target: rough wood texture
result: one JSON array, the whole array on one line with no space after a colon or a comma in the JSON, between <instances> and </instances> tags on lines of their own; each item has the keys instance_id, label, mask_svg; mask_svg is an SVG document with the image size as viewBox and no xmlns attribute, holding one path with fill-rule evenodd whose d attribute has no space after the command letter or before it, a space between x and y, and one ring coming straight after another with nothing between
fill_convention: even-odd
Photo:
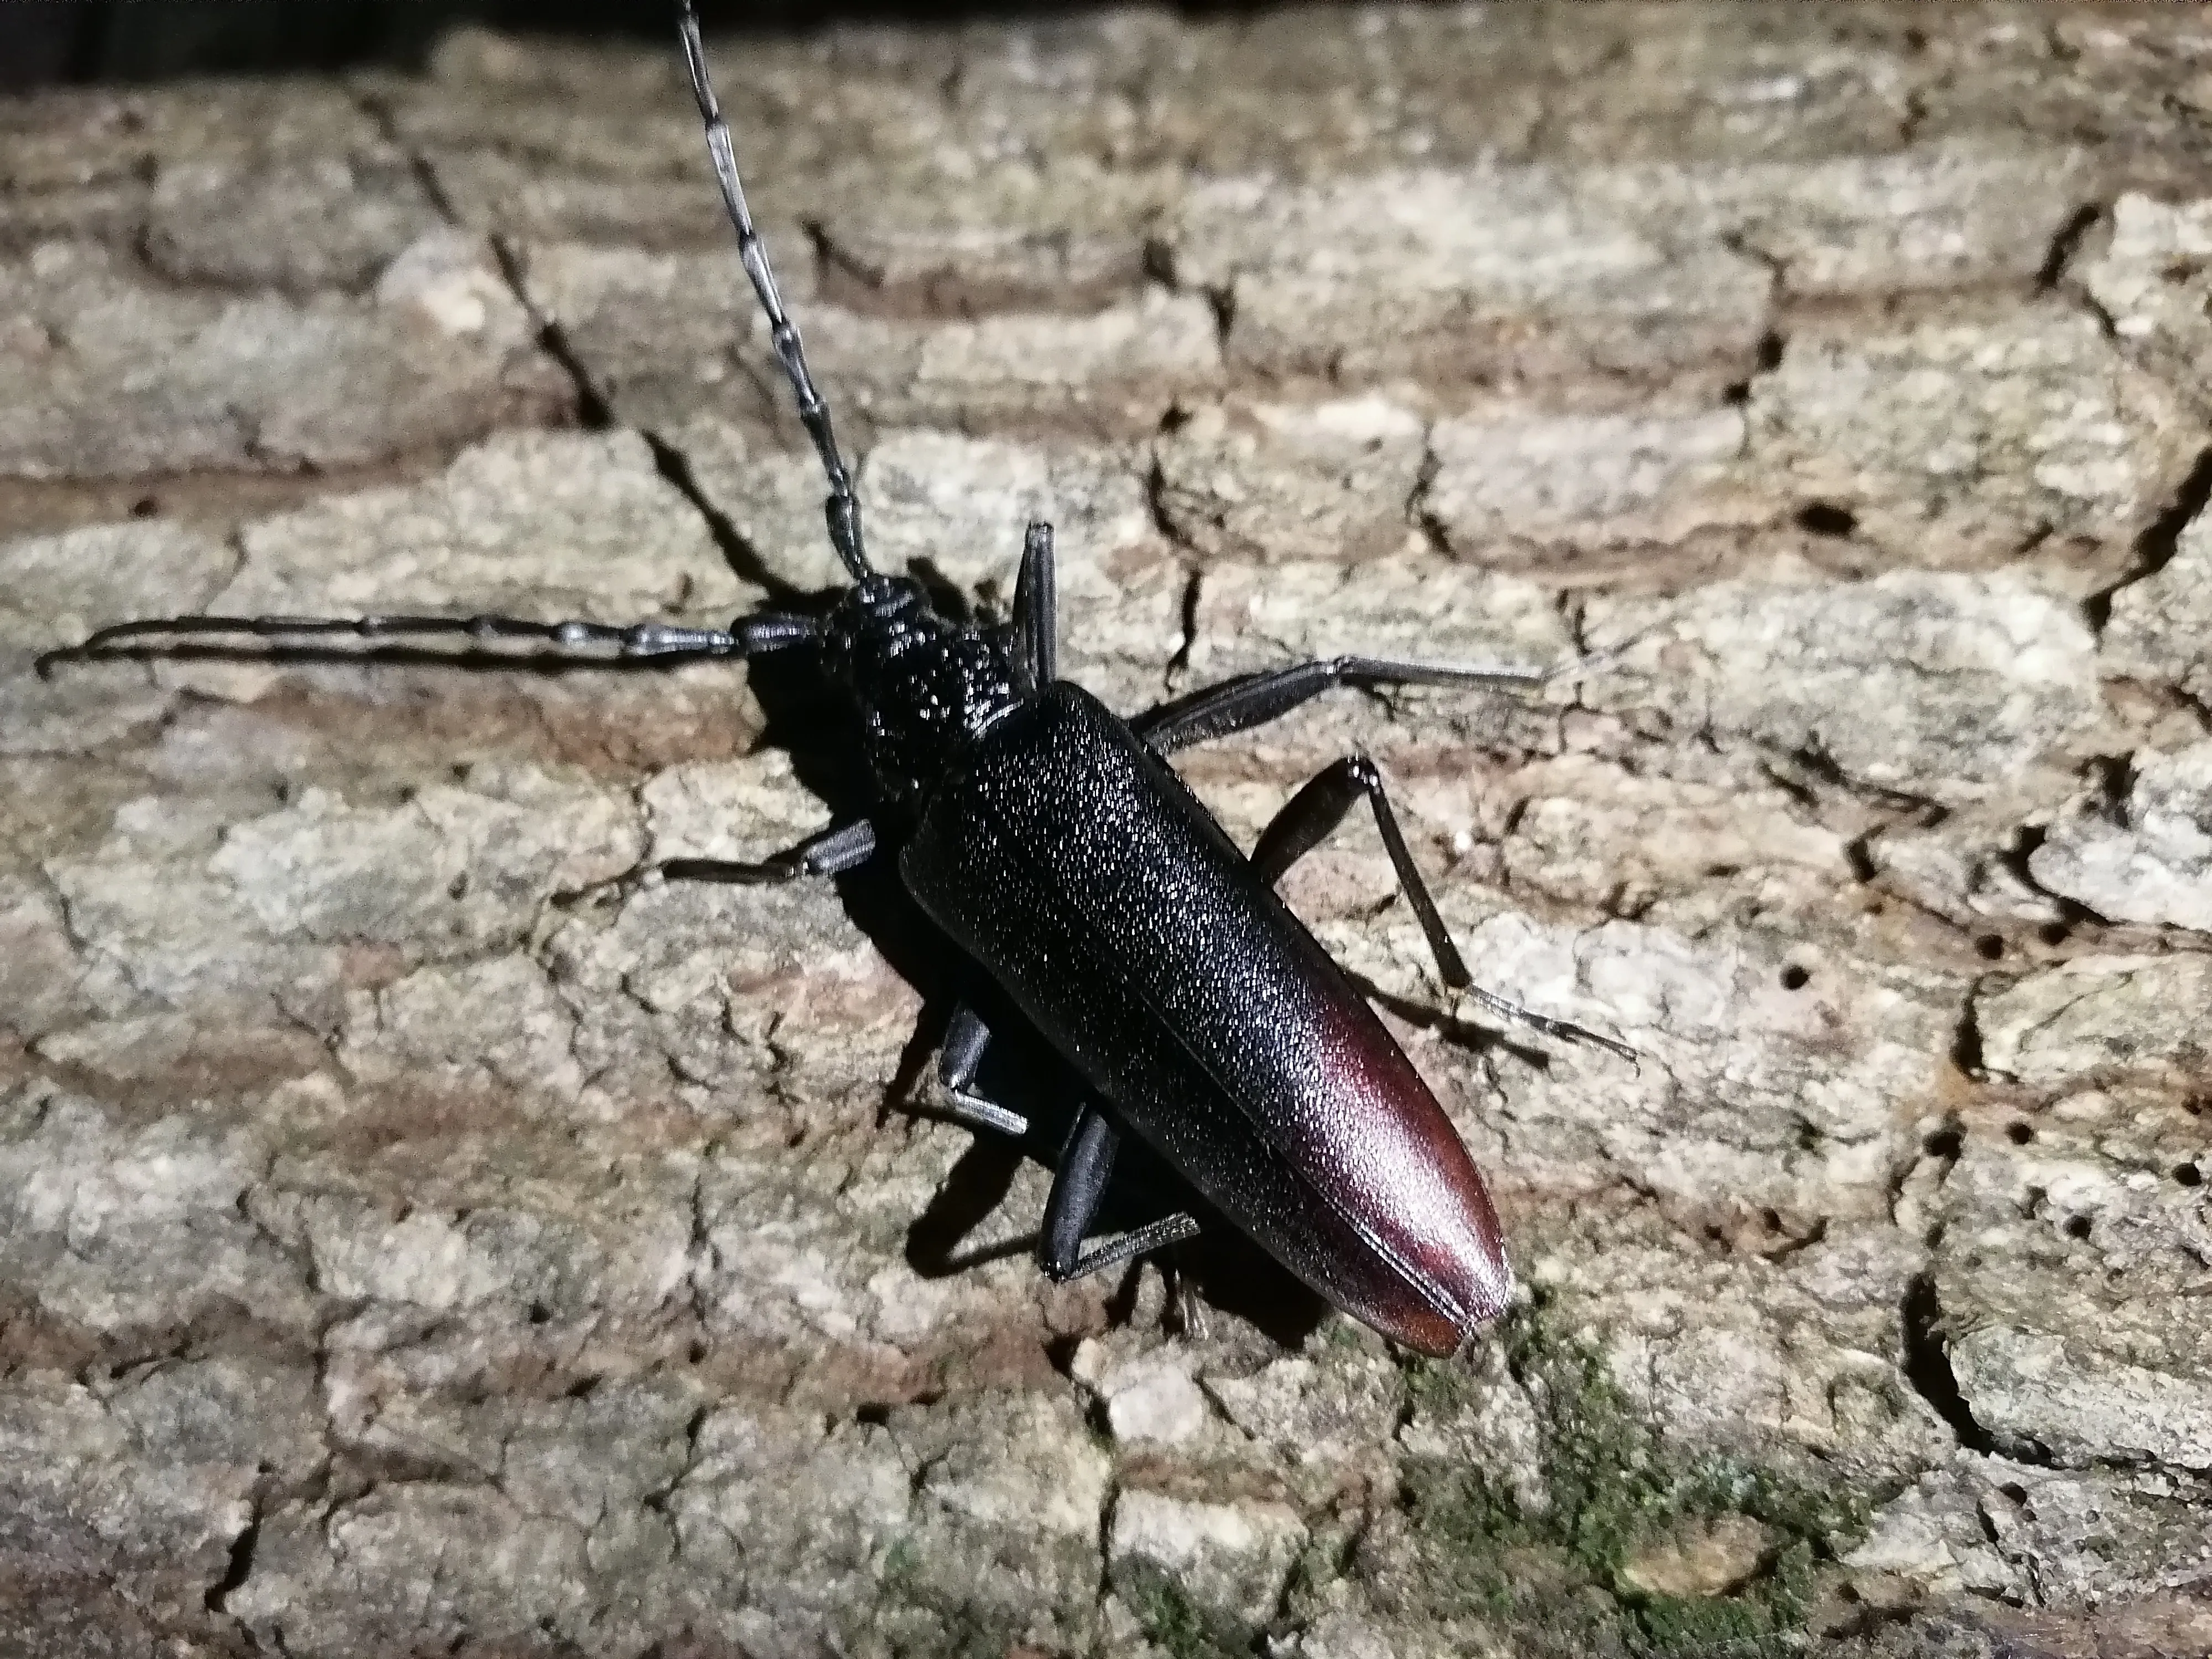
<instances>
[{"instance_id":1,"label":"rough wood texture","mask_svg":"<svg viewBox=\"0 0 2212 1659\"><path fill-rule=\"evenodd\" d=\"M1338 753L1375 752L1485 984L1632 1041L1641 1066L1499 1030L1436 985L1372 830L1355 823L1294 877L1292 900L1374 990L1497 1182L1528 1297L1490 1344L1455 1364L1413 1364L1315 1308L1231 1242L1186 1257L1200 1319L1186 1329L1158 1271L1055 1291L1003 1243L1035 1224L1061 1095L1042 1084L1036 1145L1008 1149L903 1110L954 981L882 879L808 891L619 885L642 860L779 848L851 800L830 716L789 674L464 672L434 665L116 665L33 678L35 651L145 612L418 609L716 619L831 574L817 498L726 243L674 56L457 37L425 77L50 94L0 107L0 1622L28 1656L1197 1654L2163 1655L2212 1649L2212 1237L2205 1196L2212 992L2212 34L2193 9L1679 5L1326 9L1196 26L1161 12L756 44L718 60L764 227L863 467L875 549L1004 604L1025 514L1059 522L1072 672L1121 706L1315 650L1548 661L1622 646L1605 668L1541 698L1344 696L1186 768L1240 836Z\"/></svg>"}]
</instances>

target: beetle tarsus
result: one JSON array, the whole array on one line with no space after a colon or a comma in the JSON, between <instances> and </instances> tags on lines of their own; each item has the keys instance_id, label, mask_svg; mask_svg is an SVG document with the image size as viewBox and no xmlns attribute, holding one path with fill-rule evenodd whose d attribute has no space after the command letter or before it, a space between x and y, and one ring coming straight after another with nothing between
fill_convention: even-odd
<instances>
[{"instance_id":1,"label":"beetle tarsus","mask_svg":"<svg viewBox=\"0 0 2212 1659\"><path fill-rule=\"evenodd\" d=\"M1089 1249L1071 1262L1056 1262L1040 1258L1040 1270L1054 1283L1069 1283L1195 1237L1200 1231L1197 1219L1187 1212L1178 1212Z\"/></svg>"},{"instance_id":2,"label":"beetle tarsus","mask_svg":"<svg viewBox=\"0 0 2212 1659\"><path fill-rule=\"evenodd\" d=\"M969 1090L947 1089L944 1092L945 1115L969 1127L993 1133L1017 1140L1027 1137L1030 1123L1027 1117Z\"/></svg>"},{"instance_id":3,"label":"beetle tarsus","mask_svg":"<svg viewBox=\"0 0 2212 1659\"><path fill-rule=\"evenodd\" d=\"M1457 988L1460 993L1493 1013L1524 1024L1544 1034L1563 1040L1601 1048L1641 1067L1639 1052L1627 1043L1566 1020L1539 1013L1479 986L1469 984Z\"/></svg>"}]
</instances>

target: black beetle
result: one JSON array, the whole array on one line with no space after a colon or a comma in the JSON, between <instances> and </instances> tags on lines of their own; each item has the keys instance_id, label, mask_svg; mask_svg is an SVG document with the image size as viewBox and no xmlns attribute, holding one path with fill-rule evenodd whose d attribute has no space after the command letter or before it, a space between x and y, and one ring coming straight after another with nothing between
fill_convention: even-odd
<instances>
[{"instance_id":1,"label":"black beetle","mask_svg":"<svg viewBox=\"0 0 2212 1659\"><path fill-rule=\"evenodd\" d=\"M828 480L828 533L852 583L825 617L758 614L720 629L476 617L186 617L118 623L42 663L147 652L151 635L513 639L641 657L737 657L808 645L858 708L878 810L757 865L679 860L664 875L745 882L836 876L896 842L902 881L927 916L986 972L1091 1088L1059 1161L1036 1254L1047 1275L1073 1279L1191 1236L1198 1223L1182 1212L1085 1248L1124 1131L1134 1131L1220 1213L1337 1307L1413 1349L1444 1354L1506 1305L1512 1281L1484 1182L1436 1098L1352 981L1278 897L1273 884L1364 799L1446 983L1547 1032L1630 1053L1623 1045L1476 990L1413 860L1375 766L1363 755L1340 759L1298 792L1245 858L1163 758L1182 745L1258 726L1335 685L1535 685L1551 675L1501 667L1441 667L1343 656L1243 676L1124 721L1057 672L1051 528L1029 526L1009 625L981 628L939 617L919 582L878 574L867 562L853 484L745 204L690 0L681 0L680 40L739 250ZM990 1035L965 1006L953 1013L939 1061L953 1115L978 1127L1020 1135L1027 1121L971 1087Z\"/></svg>"}]
</instances>

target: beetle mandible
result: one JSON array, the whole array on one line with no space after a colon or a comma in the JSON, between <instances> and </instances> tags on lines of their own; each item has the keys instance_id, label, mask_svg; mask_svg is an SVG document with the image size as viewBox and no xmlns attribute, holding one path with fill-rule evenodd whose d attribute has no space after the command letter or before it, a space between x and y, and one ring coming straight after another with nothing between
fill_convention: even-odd
<instances>
[{"instance_id":1,"label":"beetle mandible","mask_svg":"<svg viewBox=\"0 0 2212 1659\"><path fill-rule=\"evenodd\" d=\"M1506 1306L1512 1280L1484 1181L1435 1097L1357 988L1276 895L1275 882L1364 800L1445 983L1545 1032L1633 1054L1616 1041L1522 1008L1474 986L1408 849L1376 766L1355 753L1321 771L1279 812L1246 858L1165 761L1178 748L1260 726L1334 686L1536 686L1558 673L1498 666L1440 666L1344 655L1244 675L1124 720L1057 672L1053 542L1048 524L1028 526L1009 623L983 627L939 616L919 581L878 573L867 560L854 487L748 209L690 0L679 0L679 40L740 257L827 480L827 532L851 582L824 615L757 613L721 629L480 617L174 617L109 626L42 663L144 653L157 636L395 639L442 635L679 661L811 648L855 707L878 799L870 817L831 828L759 864L684 859L662 867L671 876L756 883L838 876L894 848L902 884L935 926L990 977L1087 1085L1053 1180L1036 1255L1052 1279L1079 1278L1194 1236L1200 1224L1182 1210L1106 1241L1091 1237L1122 1137L1138 1134L1218 1213L1333 1304L1413 1349L1445 1354ZM966 1004L952 1013L938 1059L951 1115L984 1132L1024 1135L1028 1121L974 1086L991 1031Z\"/></svg>"}]
</instances>

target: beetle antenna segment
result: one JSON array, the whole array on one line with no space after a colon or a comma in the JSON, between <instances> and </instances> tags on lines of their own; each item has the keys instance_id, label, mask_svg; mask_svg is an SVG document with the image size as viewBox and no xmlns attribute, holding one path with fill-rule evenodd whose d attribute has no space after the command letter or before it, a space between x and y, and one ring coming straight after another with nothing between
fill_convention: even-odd
<instances>
[{"instance_id":1,"label":"beetle antenna segment","mask_svg":"<svg viewBox=\"0 0 2212 1659\"><path fill-rule=\"evenodd\" d=\"M817 449L831 489L824 509L831 543L851 577L856 583L874 574L864 554L858 504L849 473L838 450L827 405L811 381L799 331L785 311L764 246L751 218L735 164L732 141L709 78L693 0L679 0L679 35L717 179L737 235L740 259L771 326L771 343L794 392L799 415Z\"/></svg>"}]
</instances>

